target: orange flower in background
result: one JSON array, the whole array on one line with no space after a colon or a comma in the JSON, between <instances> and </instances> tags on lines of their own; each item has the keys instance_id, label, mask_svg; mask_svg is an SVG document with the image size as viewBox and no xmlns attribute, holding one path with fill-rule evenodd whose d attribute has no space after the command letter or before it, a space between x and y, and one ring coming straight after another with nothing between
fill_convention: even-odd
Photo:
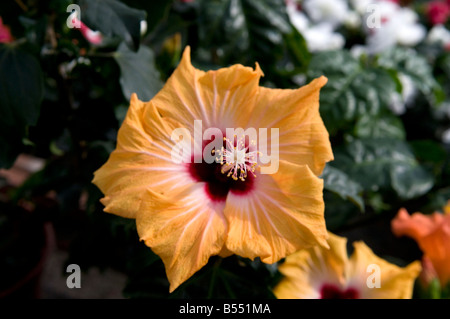
<instances>
[{"instance_id":1,"label":"orange flower in background","mask_svg":"<svg viewBox=\"0 0 450 319\"><path fill-rule=\"evenodd\" d=\"M353 255L349 259L346 247L347 239L330 233L328 243L331 249L326 249L317 246L309 249L299 251L287 257L285 261L279 268L284 277L274 290L275 296L280 299L410 299L412 295L414 282L421 269L419 262L415 262L404 268L394 265L378 257L362 242L355 242Z\"/></svg>"},{"instance_id":2,"label":"orange flower in background","mask_svg":"<svg viewBox=\"0 0 450 319\"><path fill-rule=\"evenodd\" d=\"M428 288L431 283L436 279L438 278L438 276L432 262L431 261L427 256L423 256L422 259L422 271L419 277L420 282L423 288Z\"/></svg>"},{"instance_id":3,"label":"orange flower in background","mask_svg":"<svg viewBox=\"0 0 450 319\"><path fill-rule=\"evenodd\" d=\"M417 242L425 257L430 260L438 276L442 286L446 285L450 280L450 200L444 210L445 214L437 212L430 215L425 215L418 212L411 215L404 208L400 209L397 215L392 222L392 231L397 236L408 236L412 238Z\"/></svg>"},{"instance_id":4,"label":"orange flower in background","mask_svg":"<svg viewBox=\"0 0 450 319\"><path fill-rule=\"evenodd\" d=\"M323 182L319 177L327 161L333 160L329 138L319 114L319 90L328 81L322 77L297 90L270 89L259 86L259 79L263 74L257 64L255 69L238 65L207 72L192 67L188 46L179 65L160 92L150 102L142 102L133 94L127 115L119 131L117 145L106 164L97 171L93 181L105 195L102 201L107 212L136 220L139 237L164 261L171 292L206 264L210 256L235 254L253 259L259 256L264 263L273 263L300 249L317 245L327 247L323 197ZM222 149L215 149L218 160L209 164L204 161L196 162L197 155L201 157L206 145L194 139L196 119L202 121L202 134L210 127L224 131L228 128L257 128L279 128L278 142L269 137L266 144L268 151L277 143L279 150L278 170L272 174L264 174L255 156L266 150L245 140L224 140ZM192 138L183 141L189 152L183 152L178 161L173 160L173 151L177 144L171 137L174 129L186 128Z\"/></svg>"}]
</instances>

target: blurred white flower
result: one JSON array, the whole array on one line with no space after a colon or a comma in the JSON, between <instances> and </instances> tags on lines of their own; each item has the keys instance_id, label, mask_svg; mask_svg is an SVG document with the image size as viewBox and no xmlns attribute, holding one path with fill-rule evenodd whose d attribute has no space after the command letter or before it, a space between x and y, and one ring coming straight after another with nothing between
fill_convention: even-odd
<instances>
[{"instance_id":1,"label":"blurred white flower","mask_svg":"<svg viewBox=\"0 0 450 319\"><path fill-rule=\"evenodd\" d=\"M345 18L343 23L347 28L352 29L356 29L360 28L361 24L361 16L355 11L349 11L346 17Z\"/></svg>"},{"instance_id":2,"label":"blurred white flower","mask_svg":"<svg viewBox=\"0 0 450 319\"><path fill-rule=\"evenodd\" d=\"M411 47L416 45L422 41L425 37L426 35L426 31L425 27L419 24L413 24L411 25L398 27L396 36L397 42L398 44Z\"/></svg>"},{"instance_id":3,"label":"blurred white flower","mask_svg":"<svg viewBox=\"0 0 450 319\"><path fill-rule=\"evenodd\" d=\"M395 92L390 98L390 102L389 107L393 113L397 115L401 115L405 113L406 111L406 106L404 102L401 97L401 95L397 92Z\"/></svg>"},{"instance_id":4,"label":"blurred white flower","mask_svg":"<svg viewBox=\"0 0 450 319\"><path fill-rule=\"evenodd\" d=\"M302 32L307 29L309 25L309 21L305 14L299 10L297 8L297 4L293 1L288 1L287 4L287 12L290 20L293 26L300 32Z\"/></svg>"},{"instance_id":5,"label":"blurred white flower","mask_svg":"<svg viewBox=\"0 0 450 319\"><path fill-rule=\"evenodd\" d=\"M313 22L318 23L324 23L330 24L334 27L341 25L345 20L348 14L349 10L346 0L305 0L302 5L304 9Z\"/></svg>"},{"instance_id":6,"label":"blurred white flower","mask_svg":"<svg viewBox=\"0 0 450 319\"><path fill-rule=\"evenodd\" d=\"M292 1L287 1L287 12L291 22L296 29L302 34L306 41L308 48L311 52L339 49L345 45L345 38L339 33L334 32L334 24L327 22L323 22L316 24L309 20L307 16L302 11L298 10L297 3L291 0Z\"/></svg>"},{"instance_id":7,"label":"blurred white flower","mask_svg":"<svg viewBox=\"0 0 450 319\"><path fill-rule=\"evenodd\" d=\"M142 36L146 34L147 30L147 21L145 20L141 20L140 23L140 33Z\"/></svg>"},{"instance_id":8,"label":"blurred white flower","mask_svg":"<svg viewBox=\"0 0 450 319\"><path fill-rule=\"evenodd\" d=\"M367 35L367 44L370 53L379 53L397 44L408 46L415 46L425 38L426 34L426 28L422 25L418 23L418 16L411 8L401 7L396 3L388 1L376 1L376 12L366 13L365 22L369 14L376 14L380 20L380 27L370 28L365 23L364 25Z\"/></svg>"},{"instance_id":9,"label":"blurred white flower","mask_svg":"<svg viewBox=\"0 0 450 319\"><path fill-rule=\"evenodd\" d=\"M446 101L444 101L436 108L432 108L431 110L433 114L433 117L439 120L445 120L450 119L450 102Z\"/></svg>"},{"instance_id":10,"label":"blurred white flower","mask_svg":"<svg viewBox=\"0 0 450 319\"><path fill-rule=\"evenodd\" d=\"M305 85L306 83L307 78L306 75L302 74L297 74L292 77L293 82L299 86L300 87Z\"/></svg>"},{"instance_id":11,"label":"blurred white flower","mask_svg":"<svg viewBox=\"0 0 450 319\"><path fill-rule=\"evenodd\" d=\"M417 93L417 89L412 80L409 76L407 76L400 72L399 77L400 81L402 85L402 95L403 99L407 105L408 104L411 103Z\"/></svg>"},{"instance_id":12,"label":"blurred white flower","mask_svg":"<svg viewBox=\"0 0 450 319\"><path fill-rule=\"evenodd\" d=\"M368 49L366 46L362 45L355 44L357 45L353 45L350 50L350 54L355 58L358 59L363 55L367 55L368 53Z\"/></svg>"},{"instance_id":13,"label":"blurred white flower","mask_svg":"<svg viewBox=\"0 0 450 319\"><path fill-rule=\"evenodd\" d=\"M345 39L342 34L334 32L332 25L325 23L324 23L310 27L303 32L303 36L305 37L307 44L309 50L313 52L319 51L332 50L340 49L344 47L345 43Z\"/></svg>"},{"instance_id":14,"label":"blurred white flower","mask_svg":"<svg viewBox=\"0 0 450 319\"><path fill-rule=\"evenodd\" d=\"M448 144L450 144L450 129L445 130L442 134L442 139L443 143Z\"/></svg>"},{"instance_id":15,"label":"blurred white flower","mask_svg":"<svg viewBox=\"0 0 450 319\"><path fill-rule=\"evenodd\" d=\"M417 94L417 90L415 86L410 77L407 76L400 72L398 76L402 86L402 90L401 94L395 92L391 98L390 109L397 115L401 115L405 113L408 106L410 106L412 101Z\"/></svg>"},{"instance_id":16,"label":"blurred white flower","mask_svg":"<svg viewBox=\"0 0 450 319\"><path fill-rule=\"evenodd\" d=\"M367 13L367 7L372 3L377 2L374 0L350 0L350 2L353 8L361 15L363 15Z\"/></svg>"},{"instance_id":17,"label":"blurred white flower","mask_svg":"<svg viewBox=\"0 0 450 319\"><path fill-rule=\"evenodd\" d=\"M444 46L446 46L450 44L450 32L444 25L440 24L432 27L429 32L426 41L431 44L436 43L438 43Z\"/></svg>"}]
</instances>

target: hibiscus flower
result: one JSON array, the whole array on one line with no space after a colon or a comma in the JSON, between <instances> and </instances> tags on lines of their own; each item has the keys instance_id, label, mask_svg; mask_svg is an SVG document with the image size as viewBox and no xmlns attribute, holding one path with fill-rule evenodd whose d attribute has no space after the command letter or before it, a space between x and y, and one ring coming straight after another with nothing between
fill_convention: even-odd
<instances>
[{"instance_id":1,"label":"hibiscus flower","mask_svg":"<svg viewBox=\"0 0 450 319\"><path fill-rule=\"evenodd\" d=\"M397 215L392 222L392 230L395 235L400 236L408 236L414 239L418 244L424 254L424 263L431 264L427 268L432 265L443 288L450 280L450 201L444 209L445 214L437 212L430 215L425 215L421 213L417 212L411 215L404 208L400 209Z\"/></svg>"},{"instance_id":2,"label":"hibiscus flower","mask_svg":"<svg viewBox=\"0 0 450 319\"><path fill-rule=\"evenodd\" d=\"M274 290L276 297L282 299L408 299L412 297L414 282L421 270L420 263L417 261L404 268L394 265L376 256L369 247L362 242L355 242L353 255L348 259L346 246L347 239L330 233L328 242L330 246L329 250L318 246L297 252L287 257L285 261L279 268L284 277Z\"/></svg>"},{"instance_id":3,"label":"hibiscus flower","mask_svg":"<svg viewBox=\"0 0 450 319\"><path fill-rule=\"evenodd\" d=\"M295 90L269 89L258 85L263 74L257 63L255 69L238 65L206 72L193 68L190 59L190 50L187 46L179 65L160 92L150 102L142 102L133 94L127 115L118 133L117 146L106 163L96 173L93 181L105 195L102 201L107 212L136 220L139 237L163 260L172 291L205 265L212 255L228 256L233 253L251 259L258 257L265 263L274 263L297 250L317 245L327 247L323 197L323 180L319 178L326 162L333 159L328 133L319 114L319 91L327 82L325 77L318 78L306 86ZM267 143L254 143L246 137L226 137L220 141L220 147L207 149L214 138L198 141L197 137L207 135L209 129L225 133L227 128L267 128ZM265 165L259 160L277 149L279 157L276 161L277 172L264 173ZM204 153L217 157L213 162L207 162L201 157ZM174 132L185 132L188 138L174 138ZM272 128L278 128L278 136L270 134Z\"/></svg>"}]
</instances>

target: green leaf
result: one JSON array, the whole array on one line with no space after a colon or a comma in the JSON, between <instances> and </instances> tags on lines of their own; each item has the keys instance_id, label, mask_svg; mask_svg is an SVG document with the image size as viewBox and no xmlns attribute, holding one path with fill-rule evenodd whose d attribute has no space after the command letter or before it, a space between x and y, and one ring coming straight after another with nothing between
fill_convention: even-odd
<instances>
[{"instance_id":1,"label":"green leaf","mask_svg":"<svg viewBox=\"0 0 450 319\"><path fill-rule=\"evenodd\" d=\"M382 190L391 189L395 191L400 198L409 199L420 196L424 194L431 189L434 184L434 177L418 163L408 144L403 141L394 139L358 139L350 142L342 148L335 151L335 160L333 164L348 174L354 180L363 186L364 190L376 192Z\"/></svg>"},{"instance_id":2,"label":"green leaf","mask_svg":"<svg viewBox=\"0 0 450 319\"><path fill-rule=\"evenodd\" d=\"M209 47L217 47L222 46L229 50L237 49L243 51L249 49L249 33L246 25L245 16L242 7L241 1L237 0L210 0L208 1L199 1L199 36L201 41Z\"/></svg>"},{"instance_id":3,"label":"green leaf","mask_svg":"<svg viewBox=\"0 0 450 319\"><path fill-rule=\"evenodd\" d=\"M450 185L449 187L446 183L446 187L440 189L436 191L435 191L429 196L428 203L425 209L429 212L439 211L443 211L443 209L447 203L450 198Z\"/></svg>"},{"instance_id":4,"label":"green leaf","mask_svg":"<svg viewBox=\"0 0 450 319\"><path fill-rule=\"evenodd\" d=\"M391 114L382 114L384 115L374 116L364 115L359 118L356 124L355 129L355 136L362 138L392 138L396 139L405 140L406 134L402 121L397 117Z\"/></svg>"},{"instance_id":5,"label":"green leaf","mask_svg":"<svg viewBox=\"0 0 450 319\"><path fill-rule=\"evenodd\" d=\"M174 0L168 0L148 1L144 2L137 0L133 1L128 1L127 3L132 6L136 6L136 8L138 4L142 10L143 8L147 13L147 21L148 25L147 27L149 33L163 20L167 19L170 9L173 4Z\"/></svg>"},{"instance_id":6,"label":"green leaf","mask_svg":"<svg viewBox=\"0 0 450 319\"><path fill-rule=\"evenodd\" d=\"M326 189L325 188L324 193L325 210L324 214L327 227L330 231L338 231L341 226L348 225L351 220L358 218L361 214L361 210L357 208L355 204L348 200L344 199L339 195Z\"/></svg>"},{"instance_id":7,"label":"green leaf","mask_svg":"<svg viewBox=\"0 0 450 319\"><path fill-rule=\"evenodd\" d=\"M433 278L427 283L420 281L415 286L415 299L445 299L444 293L444 289L441 288L441 285L438 278Z\"/></svg>"},{"instance_id":8,"label":"green leaf","mask_svg":"<svg viewBox=\"0 0 450 319\"><path fill-rule=\"evenodd\" d=\"M241 0L243 10L247 22L247 26L251 42L254 48L261 53L267 53L269 56L273 50L277 50L283 42L283 34L287 34L291 33L293 29L289 22L289 21L283 1L273 0L254 1L250 0Z\"/></svg>"},{"instance_id":9,"label":"green leaf","mask_svg":"<svg viewBox=\"0 0 450 319\"><path fill-rule=\"evenodd\" d=\"M123 125L122 124L126 116L128 109L128 105L120 105L116 107L114 112L115 114L115 116L119 124L119 125Z\"/></svg>"},{"instance_id":10,"label":"green leaf","mask_svg":"<svg viewBox=\"0 0 450 319\"><path fill-rule=\"evenodd\" d=\"M136 52L139 48L141 33L141 21L146 19L147 15L145 11L131 8L117 0L79 0L79 3L81 11L81 20L92 29L97 30L107 36L116 36L122 39L130 49Z\"/></svg>"},{"instance_id":11,"label":"green leaf","mask_svg":"<svg viewBox=\"0 0 450 319\"><path fill-rule=\"evenodd\" d=\"M212 61L216 64L227 64L239 62L246 65L258 61L266 72L283 72L289 69L287 65L296 70L304 69L309 61L310 56L303 38L290 23L284 2L277 0L200 0L198 8L199 24L199 45L203 51L202 57L207 61Z\"/></svg>"},{"instance_id":12,"label":"green leaf","mask_svg":"<svg viewBox=\"0 0 450 319\"><path fill-rule=\"evenodd\" d=\"M329 52L324 52L314 55L309 66L308 75L310 79L325 75L329 80L327 84L321 91L321 106L320 111L326 125L331 134L335 134L338 130L353 126L354 121L362 117L373 117L387 111L396 88L396 84L389 73L382 69L364 67L346 51L331 51Z\"/></svg>"},{"instance_id":13,"label":"green leaf","mask_svg":"<svg viewBox=\"0 0 450 319\"><path fill-rule=\"evenodd\" d=\"M334 76L338 79L337 75L340 75L346 77L359 71L360 71L360 66L359 61L352 56L348 51L342 50L337 51L332 51L322 52L316 53L312 59L309 67L311 67L307 74L314 78L327 73L327 76Z\"/></svg>"},{"instance_id":14,"label":"green leaf","mask_svg":"<svg viewBox=\"0 0 450 319\"><path fill-rule=\"evenodd\" d=\"M155 94L162 88L163 84L160 79L160 75L156 68L155 68L153 51L148 46L141 46L138 52L133 52L122 42L114 56L114 57L120 67L121 73L120 82L125 99L130 99L132 93L136 93L141 101L147 101L152 99Z\"/></svg>"},{"instance_id":15,"label":"green leaf","mask_svg":"<svg viewBox=\"0 0 450 319\"><path fill-rule=\"evenodd\" d=\"M6 133L0 132L0 168L4 168L8 169L13 165L16 158L20 153L22 151L23 145L22 146L20 135L16 133L11 133L14 131L10 131Z\"/></svg>"},{"instance_id":16,"label":"green leaf","mask_svg":"<svg viewBox=\"0 0 450 319\"><path fill-rule=\"evenodd\" d=\"M392 165L390 172L390 177L392 182L392 186L399 196L405 199L408 199L416 197L426 193L433 187L434 183L434 179L432 175L426 170L417 163L412 163L409 165Z\"/></svg>"},{"instance_id":17,"label":"green leaf","mask_svg":"<svg viewBox=\"0 0 450 319\"><path fill-rule=\"evenodd\" d=\"M287 47L287 52L291 57L290 61L294 61L297 69L294 73L304 72L309 64L311 59L311 55L307 48L307 43L303 36L298 32L296 28L293 28L292 32L284 34L284 42Z\"/></svg>"},{"instance_id":18,"label":"green leaf","mask_svg":"<svg viewBox=\"0 0 450 319\"><path fill-rule=\"evenodd\" d=\"M405 75L411 79L417 89L426 94L430 94L436 86L437 84L433 76L431 65L428 61L415 50L404 48L396 47L381 53L377 61L379 66Z\"/></svg>"},{"instance_id":19,"label":"green leaf","mask_svg":"<svg viewBox=\"0 0 450 319\"><path fill-rule=\"evenodd\" d=\"M446 282L448 283L442 287L441 290L440 298L443 299L450 299L450 282ZM436 283L435 285L437 286Z\"/></svg>"},{"instance_id":20,"label":"green leaf","mask_svg":"<svg viewBox=\"0 0 450 319\"><path fill-rule=\"evenodd\" d=\"M7 45L0 45L0 150L0 168L9 168L23 148L22 138L25 136L28 126L37 124L40 112L40 107L44 91L43 76L39 63L33 56L19 48Z\"/></svg>"},{"instance_id":21,"label":"green leaf","mask_svg":"<svg viewBox=\"0 0 450 319\"><path fill-rule=\"evenodd\" d=\"M39 63L33 56L18 48L6 45L0 45L0 125L17 126L36 125L39 116L41 101L43 97L44 85L42 73Z\"/></svg>"},{"instance_id":22,"label":"green leaf","mask_svg":"<svg viewBox=\"0 0 450 319\"><path fill-rule=\"evenodd\" d=\"M416 140L410 142L415 154L416 154L417 158L423 161L440 164L445 162L449 155L450 155L441 144L435 141L431 140Z\"/></svg>"},{"instance_id":23,"label":"green leaf","mask_svg":"<svg viewBox=\"0 0 450 319\"><path fill-rule=\"evenodd\" d=\"M345 173L339 169L328 165L324 169L322 177L324 181L324 188L338 195L343 199L349 200L355 204L361 210L359 211L364 211L364 202L362 196L361 198L362 189L361 185L354 181Z\"/></svg>"},{"instance_id":24,"label":"green leaf","mask_svg":"<svg viewBox=\"0 0 450 319\"><path fill-rule=\"evenodd\" d=\"M442 73L448 78L450 78L450 53L446 52L442 55L442 56L438 58L436 62L437 66Z\"/></svg>"}]
</instances>

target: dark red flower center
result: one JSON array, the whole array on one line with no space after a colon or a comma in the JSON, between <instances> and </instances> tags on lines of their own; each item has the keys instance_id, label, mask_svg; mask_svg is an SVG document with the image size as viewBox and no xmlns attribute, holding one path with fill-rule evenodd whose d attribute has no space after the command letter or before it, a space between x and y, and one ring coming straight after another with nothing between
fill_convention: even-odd
<instances>
[{"instance_id":1,"label":"dark red flower center","mask_svg":"<svg viewBox=\"0 0 450 319\"><path fill-rule=\"evenodd\" d=\"M337 286L332 284L326 284L324 285L323 285L320 292L321 296L321 299L358 299L359 297L359 292L354 288L350 287L344 290Z\"/></svg>"},{"instance_id":2,"label":"dark red flower center","mask_svg":"<svg viewBox=\"0 0 450 319\"><path fill-rule=\"evenodd\" d=\"M223 169L225 164L215 162L213 163L208 163L203 160L199 163L194 163L194 156L192 156L191 161L188 168L191 175L194 179L200 182L206 182L206 192L213 201L225 201L229 192L232 192L233 194L242 195L246 194L253 189L255 177L251 174L247 174L245 180L231 178ZM206 142L203 148L208 144ZM225 142L223 146L227 146Z\"/></svg>"}]
</instances>

